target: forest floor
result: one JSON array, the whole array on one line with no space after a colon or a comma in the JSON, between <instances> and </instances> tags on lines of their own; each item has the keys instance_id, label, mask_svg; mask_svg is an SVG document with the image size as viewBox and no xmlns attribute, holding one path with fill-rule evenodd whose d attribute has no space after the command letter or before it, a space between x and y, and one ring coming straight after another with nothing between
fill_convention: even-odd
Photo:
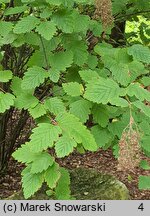
<instances>
[{"instance_id":1,"label":"forest floor","mask_svg":"<svg viewBox=\"0 0 150 216\"><path fill-rule=\"evenodd\" d=\"M130 194L132 200L150 200L150 190L139 190L138 187L138 179L139 175L149 175L150 171L145 171L139 168L137 168L131 173L126 173L119 171L117 171L117 161L112 154L112 150L102 151L104 150L100 150L95 153L88 152L84 154L80 154L75 152L70 155L70 156L63 159L58 159L57 161L60 165L65 167L69 169L74 169L72 168L80 167L93 168L98 170L99 172L106 173L114 175L114 176L125 184L129 190ZM21 170L23 169L23 165L22 165L11 159L6 176L0 179L0 199L2 199L6 198L21 189ZM150 158L146 158L144 155L142 159L147 159L150 163Z\"/></svg>"}]
</instances>

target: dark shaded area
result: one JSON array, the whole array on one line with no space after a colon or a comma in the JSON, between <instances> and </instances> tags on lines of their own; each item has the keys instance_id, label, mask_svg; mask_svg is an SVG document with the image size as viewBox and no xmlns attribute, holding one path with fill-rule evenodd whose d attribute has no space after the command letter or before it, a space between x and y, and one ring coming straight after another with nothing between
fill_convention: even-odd
<instances>
[{"instance_id":1,"label":"dark shaded area","mask_svg":"<svg viewBox=\"0 0 150 216\"><path fill-rule=\"evenodd\" d=\"M57 159L57 162L62 166L67 168L71 170L72 169L82 167L88 169L92 168L97 170L100 173L112 175L125 184L128 189L130 194L130 198L133 200L150 200L150 190L139 190L138 187L138 179L139 175L149 175L149 171L148 170L146 171L140 168L136 168L133 173L129 173L118 171L117 170L117 161L112 154L111 150L104 151L102 150L98 150L100 151L94 153L88 152L82 155L78 153L74 152L70 156L63 159ZM0 181L0 199L4 199L21 190L21 172L24 167L24 166L11 159L9 163L8 170L5 176L6 177L1 178ZM145 157L147 156L142 155L142 159L146 159L149 163L150 162L150 158ZM95 185L94 181L97 183L97 181L93 180L95 181L90 180L92 181L92 185ZM83 189L83 192L88 192L87 189ZM83 178L80 183L83 184Z\"/></svg>"}]
</instances>

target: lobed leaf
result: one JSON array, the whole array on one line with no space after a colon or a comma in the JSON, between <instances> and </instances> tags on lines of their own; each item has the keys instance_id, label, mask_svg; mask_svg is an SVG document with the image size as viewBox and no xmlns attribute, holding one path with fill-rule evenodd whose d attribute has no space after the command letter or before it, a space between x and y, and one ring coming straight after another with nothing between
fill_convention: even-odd
<instances>
[{"instance_id":1,"label":"lobed leaf","mask_svg":"<svg viewBox=\"0 0 150 216\"><path fill-rule=\"evenodd\" d=\"M22 179L22 183L23 191L25 199L27 199L33 195L33 194L39 190L42 185L43 181L44 181L43 174L44 173L38 173L34 174L34 173L27 172L23 175Z\"/></svg>"},{"instance_id":2,"label":"lobed leaf","mask_svg":"<svg viewBox=\"0 0 150 216\"><path fill-rule=\"evenodd\" d=\"M37 87L44 82L45 78L49 77L48 76L48 75L47 71L42 68L37 66L34 66L30 68L29 67L23 78L21 86L24 89L33 89Z\"/></svg>"},{"instance_id":3,"label":"lobed leaf","mask_svg":"<svg viewBox=\"0 0 150 216\"><path fill-rule=\"evenodd\" d=\"M58 184L57 182L57 186L55 190L56 198L59 200L66 200L70 199L70 192L71 194L70 187L70 179L69 172L64 168L60 168L61 176L59 179Z\"/></svg>"},{"instance_id":4,"label":"lobed leaf","mask_svg":"<svg viewBox=\"0 0 150 216\"><path fill-rule=\"evenodd\" d=\"M14 101L15 97L11 94L10 93L6 93L0 92L0 113L3 113L12 106L14 105Z\"/></svg>"},{"instance_id":5,"label":"lobed leaf","mask_svg":"<svg viewBox=\"0 0 150 216\"><path fill-rule=\"evenodd\" d=\"M56 120L61 128L63 132L64 133L68 135L68 137L73 138L78 143L82 143L83 146L86 150L95 151L97 150L97 145L93 136L87 128L80 122L78 118L73 115L69 113L62 113L57 116Z\"/></svg>"},{"instance_id":6,"label":"lobed leaf","mask_svg":"<svg viewBox=\"0 0 150 216\"><path fill-rule=\"evenodd\" d=\"M43 153L39 153L35 156L33 161L31 165L31 173L35 173L35 174L43 172L43 171L48 169L48 167L53 165L54 161L54 159L50 154L46 152L41 152Z\"/></svg>"},{"instance_id":7,"label":"lobed leaf","mask_svg":"<svg viewBox=\"0 0 150 216\"><path fill-rule=\"evenodd\" d=\"M76 82L68 82L70 83L65 83L62 85L65 92L67 94L73 97L76 97L82 95L84 90L82 85Z\"/></svg>"},{"instance_id":8,"label":"lobed leaf","mask_svg":"<svg viewBox=\"0 0 150 216\"><path fill-rule=\"evenodd\" d=\"M15 105L15 107L16 107L20 109L28 109L33 108L37 105L38 105L39 102L37 98L35 96L34 97L32 93L30 93L26 92L28 93L22 93L18 95L17 96L14 101Z\"/></svg>"},{"instance_id":9,"label":"lobed leaf","mask_svg":"<svg viewBox=\"0 0 150 216\"><path fill-rule=\"evenodd\" d=\"M150 176L139 176L139 182L138 186L140 190L149 190L150 188Z\"/></svg>"},{"instance_id":10,"label":"lobed leaf","mask_svg":"<svg viewBox=\"0 0 150 216\"><path fill-rule=\"evenodd\" d=\"M113 137L110 133L107 128L104 129L97 125L98 126L94 126L91 128L91 132L93 135L99 148L104 147L105 147L105 145L111 141Z\"/></svg>"},{"instance_id":11,"label":"lobed leaf","mask_svg":"<svg viewBox=\"0 0 150 216\"><path fill-rule=\"evenodd\" d=\"M41 21L37 18L33 16L26 16L28 17L24 17L19 21L18 22L15 26L14 29L14 33L19 34L23 34L28 32L32 32L30 31L33 30L40 22Z\"/></svg>"},{"instance_id":12,"label":"lobed leaf","mask_svg":"<svg viewBox=\"0 0 150 216\"><path fill-rule=\"evenodd\" d=\"M47 40L51 40L54 35L56 32L57 31L56 26L53 22L49 21L45 21L47 22L42 22L36 27L36 31L44 38Z\"/></svg>"},{"instance_id":13,"label":"lobed leaf","mask_svg":"<svg viewBox=\"0 0 150 216\"><path fill-rule=\"evenodd\" d=\"M136 96L136 99L137 97L140 101L144 101L145 100L150 101L150 92L145 89L141 86L139 85L141 84L136 83L132 83L131 85L127 87L127 94L132 97L132 96Z\"/></svg>"},{"instance_id":14,"label":"lobed leaf","mask_svg":"<svg viewBox=\"0 0 150 216\"><path fill-rule=\"evenodd\" d=\"M0 82L8 82L11 78L12 80L12 72L9 70L2 70L4 71L0 71Z\"/></svg>"},{"instance_id":15,"label":"lobed leaf","mask_svg":"<svg viewBox=\"0 0 150 216\"><path fill-rule=\"evenodd\" d=\"M59 137L59 134L62 132L59 126L55 126L51 124L45 123L40 123L37 128L33 129L33 133L30 138L31 138L30 145L31 143L31 150L33 150L35 152L40 152L47 149L49 147L53 147L55 141L57 141Z\"/></svg>"},{"instance_id":16,"label":"lobed leaf","mask_svg":"<svg viewBox=\"0 0 150 216\"><path fill-rule=\"evenodd\" d=\"M21 147L16 150L12 155L18 162L27 163L27 164L32 162L37 154L38 153L36 153L33 151L31 151L30 144L31 143L28 143L21 145Z\"/></svg>"},{"instance_id":17,"label":"lobed leaf","mask_svg":"<svg viewBox=\"0 0 150 216\"><path fill-rule=\"evenodd\" d=\"M128 54L132 55L136 60L141 61L148 64L150 63L150 49L147 47L140 44L134 44L134 45L128 48Z\"/></svg>"},{"instance_id":18,"label":"lobed leaf","mask_svg":"<svg viewBox=\"0 0 150 216\"><path fill-rule=\"evenodd\" d=\"M40 117L46 114L46 110L44 106L45 105L38 103L40 104L38 104L33 108L29 108L29 112L31 116L35 119Z\"/></svg>"},{"instance_id":19,"label":"lobed leaf","mask_svg":"<svg viewBox=\"0 0 150 216\"><path fill-rule=\"evenodd\" d=\"M46 109L52 113L56 115L60 113L61 112L65 112L65 110L66 110L64 105L61 99L57 98L58 97L54 97L52 98L47 98L45 101L44 105L45 109Z\"/></svg>"},{"instance_id":20,"label":"lobed leaf","mask_svg":"<svg viewBox=\"0 0 150 216\"><path fill-rule=\"evenodd\" d=\"M146 116L150 117L150 107L145 105L145 104L140 101L134 101L136 102L132 102L132 104L142 111Z\"/></svg>"},{"instance_id":21,"label":"lobed leaf","mask_svg":"<svg viewBox=\"0 0 150 216\"><path fill-rule=\"evenodd\" d=\"M82 123L85 123L88 119L91 112L92 103L86 100L82 99L79 99L81 100L78 100L74 102L69 105L70 109L69 111L74 115L79 118Z\"/></svg>"},{"instance_id":22,"label":"lobed leaf","mask_svg":"<svg viewBox=\"0 0 150 216\"><path fill-rule=\"evenodd\" d=\"M99 78L101 79L94 79L86 85L86 90L84 96L87 99L93 102L99 103L106 104L114 99L119 97L120 93L120 89L118 85L113 80L109 79Z\"/></svg>"},{"instance_id":23,"label":"lobed leaf","mask_svg":"<svg viewBox=\"0 0 150 216\"><path fill-rule=\"evenodd\" d=\"M49 187L50 188L52 189L56 187L57 183L60 178L61 174L59 170L59 165L57 163L53 163L53 165L48 168L45 173L44 176L46 182Z\"/></svg>"},{"instance_id":24,"label":"lobed leaf","mask_svg":"<svg viewBox=\"0 0 150 216\"><path fill-rule=\"evenodd\" d=\"M57 157L60 158L67 156L71 153L73 152L75 146L76 148L77 146L77 144L73 138L66 136L68 135L63 135L63 136L59 138L59 139L55 144L55 149Z\"/></svg>"}]
</instances>

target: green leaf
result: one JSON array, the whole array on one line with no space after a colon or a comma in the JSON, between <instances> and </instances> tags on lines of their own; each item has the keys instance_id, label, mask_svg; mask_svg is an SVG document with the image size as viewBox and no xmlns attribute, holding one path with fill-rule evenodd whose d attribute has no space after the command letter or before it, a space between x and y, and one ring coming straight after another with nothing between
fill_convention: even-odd
<instances>
[{"instance_id":1,"label":"green leaf","mask_svg":"<svg viewBox=\"0 0 150 216\"><path fill-rule=\"evenodd\" d=\"M92 108L93 119L95 123L97 123L102 127L106 127L108 125L109 121L109 111L106 106L102 105L94 105L93 110Z\"/></svg>"},{"instance_id":2,"label":"green leaf","mask_svg":"<svg viewBox=\"0 0 150 216\"><path fill-rule=\"evenodd\" d=\"M24 92L21 88L21 85L22 79L16 76L17 77L14 76L12 80L11 85L10 87L14 95L17 96L23 93Z\"/></svg>"},{"instance_id":3,"label":"green leaf","mask_svg":"<svg viewBox=\"0 0 150 216\"><path fill-rule=\"evenodd\" d=\"M74 31L77 32L82 32L86 33L90 23L90 20L89 16L85 15L82 15L76 12L75 14L74 12L74 17L75 21L74 26ZM79 24L80 22L80 26Z\"/></svg>"},{"instance_id":4,"label":"green leaf","mask_svg":"<svg viewBox=\"0 0 150 216\"><path fill-rule=\"evenodd\" d=\"M60 6L61 5L65 7L71 7L72 9L74 2L75 1L65 0L47 0L45 1L51 5L56 6Z\"/></svg>"},{"instance_id":5,"label":"green leaf","mask_svg":"<svg viewBox=\"0 0 150 216\"><path fill-rule=\"evenodd\" d=\"M1 21L0 22L0 36L5 37L12 31L13 25L11 22Z\"/></svg>"},{"instance_id":6,"label":"green leaf","mask_svg":"<svg viewBox=\"0 0 150 216\"><path fill-rule=\"evenodd\" d=\"M66 68L70 67L73 62L73 53L69 51L60 51L62 52L58 52L54 54L49 57L49 61L52 68L51 70L65 71L66 69Z\"/></svg>"},{"instance_id":7,"label":"green leaf","mask_svg":"<svg viewBox=\"0 0 150 216\"><path fill-rule=\"evenodd\" d=\"M133 56L136 60L141 61L148 64L150 63L150 49L147 47L140 44L136 44L128 48L128 54Z\"/></svg>"},{"instance_id":8,"label":"green leaf","mask_svg":"<svg viewBox=\"0 0 150 216\"><path fill-rule=\"evenodd\" d=\"M99 35L101 35L103 31L102 23L100 23L100 22L95 20L91 20L90 22L90 26L89 27L92 32L94 36L99 37Z\"/></svg>"},{"instance_id":9,"label":"green leaf","mask_svg":"<svg viewBox=\"0 0 150 216\"><path fill-rule=\"evenodd\" d=\"M130 77L130 83L134 81L135 80L137 80L135 79L143 74L147 74L149 71L145 69L144 64L140 62L136 61L133 61L129 64L128 65Z\"/></svg>"},{"instance_id":10,"label":"green leaf","mask_svg":"<svg viewBox=\"0 0 150 216\"><path fill-rule=\"evenodd\" d=\"M141 81L144 86L150 86L150 77L144 76L146 77L142 77Z\"/></svg>"},{"instance_id":11,"label":"green leaf","mask_svg":"<svg viewBox=\"0 0 150 216\"><path fill-rule=\"evenodd\" d=\"M134 101L136 102L132 102L132 104L142 111L146 116L150 117L150 107L145 105L145 104L140 101Z\"/></svg>"},{"instance_id":12,"label":"green leaf","mask_svg":"<svg viewBox=\"0 0 150 216\"><path fill-rule=\"evenodd\" d=\"M86 44L82 41L76 40L71 40L73 41L68 41L63 45L67 48L65 49L72 51L73 55L73 57L74 63L78 65L78 66L82 66L83 65L87 62L88 58L89 55L87 50L88 48ZM68 40L70 40L69 37Z\"/></svg>"},{"instance_id":13,"label":"green leaf","mask_svg":"<svg viewBox=\"0 0 150 216\"><path fill-rule=\"evenodd\" d=\"M66 69L67 68L71 66L73 62L73 53L69 51L64 51L66 52L56 52L56 53L51 55L49 58L49 63L51 67L52 68L48 71L49 77L53 82L58 82L58 81L60 77L60 72L62 71L63 73Z\"/></svg>"},{"instance_id":14,"label":"green leaf","mask_svg":"<svg viewBox=\"0 0 150 216\"><path fill-rule=\"evenodd\" d=\"M35 154L32 150L31 152L30 143L26 143L26 144L21 145L21 147L16 150L12 155L18 162L27 163L32 163L30 162L34 161L34 159L36 155L36 152Z\"/></svg>"},{"instance_id":15,"label":"green leaf","mask_svg":"<svg viewBox=\"0 0 150 216\"><path fill-rule=\"evenodd\" d=\"M95 69L98 63L98 58L97 57L93 55L89 55L88 58L87 63L90 69Z\"/></svg>"},{"instance_id":16,"label":"green leaf","mask_svg":"<svg viewBox=\"0 0 150 216\"><path fill-rule=\"evenodd\" d=\"M120 97L116 98L112 98L112 100L110 100L110 103L113 105L122 107L122 108L126 107L130 106L129 105L128 101L122 98L118 98Z\"/></svg>"},{"instance_id":17,"label":"green leaf","mask_svg":"<svg viewBox=\"0 0 150 216\"><path fill-rule=\"evenodd\" d=\"M55 126L51 124L45 123L40 123L37 128L33 129L33 133L30 138L31 138L30 145L31 143L31 150L33 150L35 152L39 152L45 150L49 147L51 147L55 144L53 143L58 140L59 136L60 133L61 135L61 130L59 126Z\"/></svg>"},{"instance_id":18,"label":"green leaf","mask_svg":"<svg viewBox=\"0 0 150 216\"><path fill-rule=\"evenodd\" d=\"M32 32L30 31L33 30L40 22L41 21L37 18L33 16L26 16L28 17L24 17L19 21L18 22L15 26L14 29L14 33L19 34L23 34L28 32Z\"/></svg>"},{"instance_id":19,"label":"green leaf","mask_svg":"<svg viewBox=\"0 0 150 216\"><path fill-rule=\"evenodd\" d=\"M66 83L62 84L64 90L66 94L72 96L72 97L76 97L82 95L84 90L82 85L76 82L69 82L71 83Z\"/></svg>"},{"instance_id":20,"label":"green leaf","mask_svg":"<svg viewBox=\"0 0 150 216\"><path fill-rule=\"evenodd\" d=\"M72 11L62 10L60 11L59 11L53 14L52 21L56 24L59 29L60 29L65 33L72 33L74 29L75 20L74 19L73 13L70 12Z\"/></svg>"},{"instance_id":21,"label":"green leaf","mask_svg":"<svg viewBox=\"0 0 150 216\"><path fill-rule=\"evenodd\" d=\"M0 113L3 113L12 106L14 105L14 101L15 97L11 94L9 93L5 93L5 94L2 92L0 92Z\"/></svg>"},{"instance_id":22,"label":"green leaf","mask_svg":"<svg viewBox=\"0 0 150 216\"><path fill-rule=\"evenodd\" d=\"M91 70L83 70L79 71L79 74L83 81L84 80L86 82L90 82L91 80L95 78L96 79L100 78L99 74L95 71Z\"/></svg>"},{"instance_id":23,"label":"green leaf","mask_svg":"<svg viewBox=\"0 0 150 216\"><path fill-rule=\"evenodd\" d=\"M142 114L141 117L143 119L139 119L140 123L139 122L139 126L144 134L145 135L149 135L150 122L150 118L144 118L144 117ZM140 112L141 114L143 113L141 112ZM139 110L138 113L139 115Z\"/></svg>"},{"instance_id":24,"label":"green leaf","mask_svg":"<svg viewBox=\"0 0 150 216\"><path fill-rule=\"evenodd\" d=\"M44 82L45 78L49 77L48 76L48 75L47 71L42 68L36 66L32 66L34 67L28 69L23 78L22 85L20 86L24 89L35 89L33 88L37 87Z\"/></svg>"},{"instance_id":25,"label":"green leaf","mask_svg":"<svg viewBox=\"0 0 150 216\"><path fill-rule=\"evenodd\" d=\"M26 6L17 6L19 7L15 6L17 7L12 7L8 8L4 11L4 15L6 16L16 14L20 13L19 14L27 10L29 8Z\"/></svg>"},{"instance_id":26,"label":"green leaf","mask_svg":"<svg viewBox=\"0 0 150 216\"><path fill-rule=\"evenodd\" d=\"M95 151L97 150L97 145L93 136L87 128L80 122L78 118L71 114L67 113L62 113L57 116L56 120L61 128L63 132L63 133L68 134L68 137L73 138L78 143L82 143L82 144L86 150Z\"/></svg>"},{"instance_id":27,"label":"green leaf","mask_svg":"<svg viewBox=\"0 0 150 216\"><path fill-rule=\"evenodd\" d=\"M33 194L39 190L42 185L43 181L44 181L43 174L41 173L34 174L29 172L27 172L23 175L22 179L22 183L23 191L25 199L27 199L33 195Z\"/></svg>"},{"instance_id":28,"label":"green leaf","mask_svg":"<svg viewBox=\"0 0 150 216\"><path fill-rule=\"evenodd\" d=\"M60 177L56 187L55 192L57 200L66 200L70 199L70 192L71 194L70 187L70 178L69 173L66 169L62 168L60 168L61 173L61 177Z\"/></svg>"},{"instance_id":29,"label":"green leaf","mask_svg":"<svg viewBox=\"0 0 150 216\"><path fill-rule=\"evenodd\" d=\"M22 3L28 3L35 2L35 0L21 0Z\"/></svg>"},{"instance_id":30,"label":"green leaf","mask_svg":"<svg viewBox=\"0 0 150 216\"><path fill-rule=\"evenodd\" d=\"M60 75L60 71L56 69L51 69L48 71L50 80L54 82L55 83L57 83L59 81Z\"/></svg>"},{"instance_id":31,"label":"green leaf","mask_svg":"<svg viewBox=\"0 0 150 216\"><path fill-rule=\"evenodd\" d=\"M141 160L140 165L141 168L145 170L150 170L150 163L149 165L148 161L144 160Z\"/></svg>"},{"instance_id":32,"label":"green leaf","mask_svg":"<svg viewBox=\"0 0 150 216\"><path fill-rule=\"evenodd\" d=\"M32 55L29 60L27 64L28 64L29 67L36 66L40 67L44 66L44 61L45 63L44 56L44 55L42 51L36 50Z\"/></svg>"},{"instance_id":33,"label":"green leaf","mask_svg":"<svg viewBox=\"0 0 150 216\"><path fill-rule=\"evenodd\" d=\"M82 99L78 100L70 104L70 113L74 114L75 116L79 118L82 123L85 123L88 119L91 112L92 103L86 100Z\"/></svg>"},{"instance_id":34,"label":"green leaf","mask_svg":"<svg viewBox=\"0 0 150 216\"><path fill-rule=\"evenodd\" d=\"M149 144L150 136L148 135L149 136L144 136L141 141L141 146L146 152L150 153L150 145Z\"/></svg>"},{"instance_id":35,"label":"green leaf","mask_svg":"<svg viewBox=\"0 0 150 216\"><path fill-rule=\"evenodd\" d=\"M135 83L136 84L132 83L127 89L127 94L132 97L132 96L136 96L136 99L137 97L140 101L144 101L145 100L150 101L150 92L145 89L144 88L139 85L141 84Z\"/></svg>"},{"instance_id":36,"label":"green leaf","mask_svg":"<svg viewBox=\"0 0 150 216\"><path fill-rule=\"evenodd\" d=\"M99 103L106 104L111 101L112 101L113 98L115 98L119 97L120 93L120 89L118 85L113 80L109 79L99 78L101 79L94 79L85 86L87 87L84 96L85 98L93 102Z\"/></svg>"},{"instance_id":37,"label":"green leaf","mask_svg":"<svg viewBox=\"0 0 150 216\"><path fill-rule=\"evenodd\" d=\"M25 34L24 35L24 39L27 44L32 45L38 46L41 45L41 41L38 34L37 34L33 31Z\"/></svg>"},{"instance_id":38,"label":"green leaf","mask_svg":"<svg viewBox=\"0 0 150 216\"><path fill-rule=\"evenodd\" d=\"M52 197L54 195L54 191L51 189L47 190L46 189L46 194L48 197Z\"/></svg>"},{"instance_id":39,"label":"green leaf","mask_svg":"<svg viewBox=\"0 0 150 216\"><path fill-rule=\"evenodd\" d=\"M0 39L1 39L0 42L0 46L8 44L12 44L15 40L17 37L18 36L11 32L9 33L3 37L1 38Z\"/></svg>"},{"instance_id":40,"label":"green leaf","mask_svg":"<svg viewBox=\"0 0 150 216\"><path fill-rule=\"evenodd\" d=\"M40 117L46 114L46 109L45 111L44 105L39 103L40 104L37 104L34 108L30 108L29 111L30 115L35 119Z\"/></svg>"},{"instance_id":41,"label":"green leaf","mask_svg":"<svg viewBox=\"0 0 150 216\"><path fill-rule=\"evenodd\" d=\"M9 70L3 70L5 71L0 71L0 82L8 82L11 78L12 80L12 72Z\"/></svg>"},{"instance_id":42,"label":"green leaf","mask_svg":"<svg viewBox=\"0 0 150 216\"><path fill-rule=\"evenodd\" d=\"M119 156L119 149L120 151L119 146L120 145L116 144L113 146L113 154L117 160Z\"/></svg>"},{"instance_id":43,"label":"green leaf","mask_svg":"<svg viewBox=\"0 0 150 216\"><path fill-rule=\"evenodd\" d=\"M49 19L51 17L52 13L52 11L50 7L47 7L43 9L40 14L40 17L44 19Z\"/></svg>"},{"instance_id":44,"label":"green leaf","mask_svg":"<svg viewBox=\"0 0 150 216\"><path fill-rule=\"evenodd\" d=\"M20 94L15 98L14 103L15 101L15 106L20 109L27 109L34 108L39 102L37 98L35 97L30 93L22 93Z\"/></svg>"},{"instance_id":45,"label":"green leaf","mask_svg":"<svg viewBox=\"0 0 150 216\"><path fill-rule=\"evenodd\" d=\"M54 23L50 21L45 21L47 22L41 22L39 26L36 27L37 32L44 38L47 40L51 40L54 35L55 34L57 30L55 25Z\"/></svg>"},{"instance_id":46,"label":"green leaf","mask_svg":"<svg viewBox=\"0 0 150 216\"><path fill-rule=\"evenodd\" d=\"M99 47L98 53L101 53L103 62L104 62L105 67L109 69L112 73L113 76L115 80L119 82L120 84L125 86L129 84L131 79L131 75L128 66L130 64L131 60L130 56L127 53L127 52L126 48L122 49L118 48L111 48L111 49L107 47L103 47L101 48ZM109 51L109 55L108 53Z\"/></svg>"},{"instance_id":47,"label":"green leaf","mask_svg":"<svg viewBox=\"0 0 150 216\"><path fill-rule=\"evenodd\" d=\"M60 171L59 170L59 165L56 163L55 163L47 169L45 173L45 180L47 184L49 187L50 188L52 189L55 188L58 181L61 175Z\"/></svg>"},{"instance_id":48,"label":"green leaf","mask_svg":"<svg viewBox=\"0 0 150 216\"><path fill-rule=\"evenodd\" d=\"M102 46L98 45L95 47L95 51L101 56L104 63L104 66L110 70L115 80L119 82L120 84L125 86L132 82L139 76L148 72L144 67L144 65L140 62L136 60L133 61L131 57L132 56L129 56L127 52L127 48L112 48L105 44L100 45Z\"/></svg>"},{"instance_id":49,"label":"green leaf","mask_svg":"<svg viewBox=\"0 0 150 216\"><path fill-rule=\"evenodd\" d=\"M76 148L77 144L74 139L71 139L73 138L66 136L68 135L63 135L63 136L59 138L59 139L55 144L55 149L57 157L60 158L67 156L71 153L73 152L75 146Z\"/></svg>"},{"instance_id":50,"label":"green leaf","mask_svg":"<svg viewBox=\"0 0 150 216\"><path fill-rule=\"evenodd\" d=\"M138 185L140 190L149 190L150 188L150 176L139 176L139 185Z\"/></svg>"},{"instance_id":51,"label":"green leaf","mask_svg":"<svg viewBox=\"0 0 150 216\"><path fill-rule=\"evenodd\" d=\"M76 82L81 83L82 81L79 75L78 70L79 70L78 66L74 65L70 67L67 71L65 78L66 82Z\"/></svg>"},{"instance_id":52,"label":"green leaf","mask_svg":"<svg viewBox=\"0 0 150 216\"><path fill-rule=\"evenodd\" d=\"M106 129L104 129L97 125L97 126L92 127L91 130L92 133L94 137L99 148L103 147L112 140L112 136L108 130Z\"/></svg>"},{"instance_id":53,"label":"green leaf","mask_svg":"<svg viewBox=\"0 0 150 216\"><path fill-rule=\"evenodd\" d=\"M48 167L53 165L54 161L54 159L55 158L51 157L51 155L45 152L41 152L43 153L40 153L35 156L33 161L31 165L31 173L39 173L43 172L43 171L48 169Z\"/></svg>"},{"instance_id":54,"label":"green leaf","mask_svg":"<svg viewBox=\"0 0 150 216\"><path fill-rule=\"evenodd\" d=\"M61 112L65 112L65 110L66 110L64 105L61 99L57 98L58 97L54 97L52 98L47 98L45 101L44 105L45 109L46 109L52 113L56 115L60 113Z\"/></svg>"},{"instance_id":55,"label":"green leaf","mask_svg":"<svg viewBox=\"0 0 150 216\"><path fill-rule=\"evenodd\" d=\"M47 0L45 1L51 5L60 6L63 2L63 0Z\"/></svg>"},{"instance_id":56,"label":"green leaf","mask_svg":"<svg viewBox=\"0 0 150 216\"><path fill-rule=\"evenodd\" d=\"M114 2L113 0L112 8L113 10L113 14L119 14L123 11L124 11L128 2L128 0L119 0L121 1L116 0Z\"/></svg>"},{"instance_id":57,"label":"green leaf","mask_svg":"<svg viewBox=\"0 0 150 216\"><path fill-rule=\"evenodd\" d=\"M113 122L108 125L108 130L113 134L111 135L117 136L120 140L123 131L125 127L126 127L128 123L121 121L115 121Z\"/></svg>"},{"instance_id":58,"label":"green leaf","mask_svg":"<svg viewBox=\"0 0 150 216\"><path fill-rule=\"evenodd\" d=\"M108 58L107 60L109 63L109 67L107 63L107 67L111 70L109 71L112 71L112 74L115 80L116 80L121 84L124 86L128 85L130 82L130 75L129 71L128 66L127 64L119 63L116 61L112 60Z\"/></svg>"}]
</instances>

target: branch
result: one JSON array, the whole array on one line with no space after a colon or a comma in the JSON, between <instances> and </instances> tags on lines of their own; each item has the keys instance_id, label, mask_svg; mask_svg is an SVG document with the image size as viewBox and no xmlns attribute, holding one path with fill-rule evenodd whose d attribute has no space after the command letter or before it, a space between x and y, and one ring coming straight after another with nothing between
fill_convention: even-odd
<instances>
[{"instance_id":1,"label":"branch","mask_svg":"<svg viewBox=\"0 0 150 216\"><path fill-rule=\"evenodd\" d=\"M130 17L131 16L138 15L146 13L150 13L150 10L145 10L147 11L140 11L133 13L129 14L125 14L119 17L115 16L115 21L117 21L123 18ZM125 20L126 20L126 19L125 18Z\"/></svg>"},{"instance_id":2,"label":"branch","mask_svg":"<svg viewBox=\"0 0 150 216\"><path fill-rule=\"evenodd\" d=\"M3 91L1 92L6 93L5 90L3 90L0 86L0 91Z\"/></svg>"}]
</instances>

